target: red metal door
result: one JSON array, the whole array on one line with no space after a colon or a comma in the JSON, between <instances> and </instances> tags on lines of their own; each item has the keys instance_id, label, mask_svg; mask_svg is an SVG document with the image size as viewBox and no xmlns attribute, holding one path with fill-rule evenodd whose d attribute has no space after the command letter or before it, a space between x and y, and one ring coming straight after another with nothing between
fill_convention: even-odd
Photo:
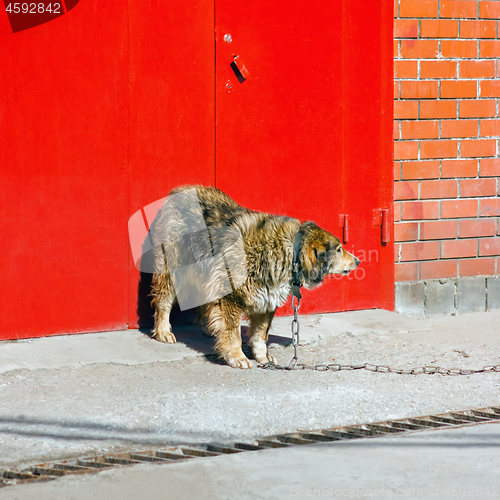
<instances>
[{"instance_id":1,"label":"red metal door","mask_svg":"<svg viewBox=\"0 0 500 500\"><path fill-rule=\"evenodd\" d=\"M64 332L92 331L124 328L127 323L127 278L128 246L126 225L127 209L127 134L127 44L127 5L124 1L104 0L99 2L83 1L68 13L46 24L15 33L11 29L3 4L0 13L0 184L0 239L2 251L0 278L0 339L31 337Z\"/></svg>"},{"instance_id":2,"label":"red metal door","mask_svg":"<svg viewBox=\"0 0 500 500\"><path fill-rule=\"evenodd\" d=\"M234 2L216 0L216 185L246 207L314 221L334 234L343 237L339 216L346 215L349 227L346 248L353 251L364 262L357 272L341 279L331 278L318 290L305 295L302 312L328 312L364 308L393 308L393 244L382 244L380 226L373 226L373 209L392 209L392 17L390 0L378 2L336 2L317 0L292 6L287 2Z\"/></svg>"},{"instance_id":3,"label":"red metal door","mask_svg":"<svg viewBox=\"0 0 500 500\"><path fill-rule=\"evenodd\" d=\"M214 185L215 173L214 62L215 58L213 16L213 0L190 0L189 5L184 2L159 2L151 0L130 0L130 36L130 196L128 217L145 206L168 195L172 188L185 184ZM129 308L129 327L152 325L150 286L151 275L137 271L130 257Z\"/></svg>"}]
</instances>

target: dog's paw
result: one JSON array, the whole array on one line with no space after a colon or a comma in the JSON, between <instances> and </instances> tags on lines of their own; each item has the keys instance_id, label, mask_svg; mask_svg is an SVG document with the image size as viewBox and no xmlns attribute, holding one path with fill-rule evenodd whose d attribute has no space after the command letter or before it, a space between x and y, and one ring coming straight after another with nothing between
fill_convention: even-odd
<instances>
[{"instance_id":1,"label":"dog's paw","mask_svg":"<svg viewBox=\"0 0 500 500\"><path fill-rule=\"evenodd\" d=\"M236 358L232 357L228 357L227 356L226 361L228 365L234 368L249 369L251 368L251 364L249 360L244 355L241 357Z\"/></svg>"},{"instance_id":2,"label":"dog's paw","mask_svg":"<svg viewBox=\"0 0 500 500\"><path fill-rule=\"evenodd\" d=\"M256 359L259 364L263 364L263 365L268 363L277 364L276 359L271 355L265 355L267 356L259 357L259 359L256 358Z\"/></svg>"},{"instance_id":3,"label":"dog's paw","mask_svg":"<svg viewBox=\"0 0 500 500\"><path fill-rule=\"evenodd\" d=\"M167 343L176 343L176 339L173 333L172 333L168 331L155 331L152 337L156 340L160 342Z\"/></svg>"}]
</instances>

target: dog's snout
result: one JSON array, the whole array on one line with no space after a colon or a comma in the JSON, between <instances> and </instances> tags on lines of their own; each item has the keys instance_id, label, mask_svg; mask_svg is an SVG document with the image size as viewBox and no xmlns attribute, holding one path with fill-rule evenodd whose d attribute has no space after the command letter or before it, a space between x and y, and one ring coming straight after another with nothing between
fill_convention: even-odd
<instances>
[{"instance_id":1,"label":"dog's snout","mask_svg":"<svg viewBox=\"0 0 500 500\"><path fill-rule=\"evenodd\" d=\"M355 258L355 267L356 267L360 264L360 260L356 257Z\"/></svg>"}]
</instances>

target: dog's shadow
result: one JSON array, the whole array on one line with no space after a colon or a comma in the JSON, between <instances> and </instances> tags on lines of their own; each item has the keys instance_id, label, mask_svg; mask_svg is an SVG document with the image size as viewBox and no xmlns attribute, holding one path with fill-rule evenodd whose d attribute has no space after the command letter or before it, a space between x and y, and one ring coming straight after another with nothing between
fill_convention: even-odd
<instances>
[{"instance_id":1,"label":"dog's shadow","mask_svg":"<svg viewBox=\"0 0 500 500\"><path fill-rule=\"evenodd\" d=\"M176 304L172 310L171 319L172 331L176 337L177 343L183 344L190 349L203 354L204 358L211 363L218 365L226 365L225 361L218 356L214 351L214 347L215 341L214 337L206 335L196 323L196 309L181 311ZM250 359L254 359L251 347L247 344L248 340L248 326L241 325L242 347L243 353ZM268 344L274 344L282 346L286 346L291 344L291 339L273 335L269 335ZM151 342L155 342L153 335L153 324L140 327L138 331L151 338Z\"/></svg>"}]
</instances>

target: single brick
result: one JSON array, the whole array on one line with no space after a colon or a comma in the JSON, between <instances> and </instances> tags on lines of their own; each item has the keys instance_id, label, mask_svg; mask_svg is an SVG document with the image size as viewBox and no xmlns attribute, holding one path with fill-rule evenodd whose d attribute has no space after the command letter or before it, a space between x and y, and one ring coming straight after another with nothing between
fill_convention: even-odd
<instances>
[{"instance_id":1,"label":"single brick","mask_svg":"<svg viewBox=\"0 0 500 500\"><path fill-rule=\"evenodd\" d=\"M401 216L402 220L428 220L439 219L440 215L439 208L439 201L429 201L423 202L419 201L417 202L406 202L402 204L402 209Z\"/></svg>"},{"instance_id":2,"label":"single brick","mask_svg":"<svg viewBox=\"0 0 500 500\"><path fill-rule=\"evenodd\" d=\"M461 141L461 156L465 158L468 157L482 157L495 156L496 150L496 140L492 139L487 139L469 140L465 139Z\"/></svg>"},{"instance_id":3,"label":"single brick","mask_svg":"<svg viewBox=\"0 0 500 500\"><path fill-rule=\"evenodd\" d=\"M452 100L450 101L426 101L420 102L420 119L445 118L457 118L457 101ZM408 116L409 119L414 117Z\"/></svg>"},{"instance_id":4,"label":"single brick","mask_svg":"<svg viewBox=\"0 0 500 500\"><path fill-rule=\"evenodd\" d=\"M397 312L406 316L410 316L420 318L424 318L424 309L425 287L424 283L396 283L395 288L395 309Z\"/></svg>"},{"instance_id":5,"label":"single brick","mask_svg":"<svg viewBox=\"0 0 500 500\"><path fill-rule=\"evenodd\" d=\"M487 306L488 310L500 309L500 277L496 278L487 278L486 283L487 281Z\"/></svg>"},{"instance_id":6,"label":"single brick","mask_svg":"<svg viewBox=\"0 0 500 500\"><path fill-rule=\"evenodd\" d=\"M455 61L421 61L420 66L420 78L424 79L427 78L437 78L441 79L450 78L457 78L457 69L458 63Z\"/></svg>"},{"instance_id":7,"label":"single brick","mask_svg":"<svg viewBox=\"0 0 500 500\"><path fill-rule=\"evenodd\" d=\"M477 14L477 4L475 0L441 0L440 4L439 15L440 18L476 18Z\"/></svg>"},{"instance_id":8,"label":"single brick","mask_svg":"<svg viewBox=\"0 0 500 500\"><path fill-rule=\"evenodd\" d=\"M480 38L496 38L496 21L464 21L464 20L460 22L460 38L471 38L475 39Z\"/></svg>"},{"instance_id":9,"label":"single brick","mask_svg":"<svg viewBox=\"0 0 500 500\"><path fill-rule=\"evenodd\" d=\"M414 241L418 239L418 223L399 223L394 225L394 238L396 242L409 241Z\"/></svg>"},{"instance_id":10,"label":"single brick","mask_svg":"<svg viewBox=\"0 0 500 500\"><path fill-rule=\"evenodd\" d=\"M440 221L428 221L420 223L420 240L434 240L456 238L457 236L458 221L452 220L444 220Z\"/></svg>"},{"instance_id":11,"label":"single brick","mask_svg":"<svg viewBox=\"0 0 500 500\"><path fill-rule=\"evenodd\" d=\"M437 81L400 81L401 89L401 99L430 99L439 97L439 85Z\"/></svg>"},{"instance_id":12,"label":"single brick","mask_svg":"<svg viewBox=\"0 0 500 500\"><path fill-rule=\"evenodd\" d=\"M396 263L395 266L395 282L412 281L418 281L418 263Z\"/></svg>"},{"instance_id":13,"label":"single brick","mask_svg":"<svg viewBox=\"0 0 500 500\"><path fill-rule=\"evenodd\" d=\"M495 220L488 219L484 220L473 219L473 220L460 220L459 236L462 238L478 237L495 236L496 224Z\"/></svg>"},{"instance_id":14,"label":"single brick","mask_svg":"<svg viewBox=\"0 0 500 500\"><path fill-rule=\"evenodd\" d=\"M491 276L495 274L495 258L477 258L473 259L459 260L459 276Z\"/></svg>"},{"instance_id":15,"label":"single brick","mask_svg":"<svg viewBox=\"0 0 500 500\"><path fill-rule=\"evenodd\" d=\"M449 280L444 283L437 281L431 281L426 283L426 288L425 311L427 317L450 315L455 313L455 283L453 280ZM456 262L455 264L455 273L456 271Z\"/></svg>"},{"instance_id":16,"label":"single brick","mask_svg":"<svg viewBox=\"0 0 500 500\"><path fill-rule=\"evenodd\" d=\"M478 120L443 120L441 123L441 137L444 138L477 137L478 131Z\"/></svg>"},{"instance_id":17,"label":"single brick","mask_svg":"<svg viewBox=\"0 0 500 500\"><path fill-rule=\"evenodd\" d=\"M495 196L497 191L496 179L492 178L485 179L465 179L461 180L460 196L464 198L475 197Z\"/></svg>"},{"instance_id":18,"label":"single brick","mask_svg":"<svg viewBox=\"0 0 500 500\"><path fill-rule=\"evenodd\" d=\"M486 238L480 240L479 247L479 254L482 258L482 256L500 256L500 238Z\"/></svg>"},{"instance_id":19,"label":"single brick","mask_svg":"<svg viewBox=\"0 0 500 500\"><path fill-rule=\"evenodd\" d=\"M420 263L420 279L424 280L433 279L452 278L457 276L458 260L439 260L437 261L426 261Z\"/></svg>"},{"instance_id":20,"label":"single brick","mask_svg":"<svg viewBox=\"0 0 500 500\"><path fill-rule=\"evenodd\" d=\"M478 43L480 43L480 51L479 49L480 58L496 58L500 57L500 41L494 40L482 40Z\"/></svg>"},{"instance_id":21,"label":"single brick","mask_svg":"<svg viewBox=\"0 0 500 500\"><path fill-rule=\"evenodd\" d=\"M437 0L420 0L416 2L413 0L400 0L400 17L405 18L405 17L414 18L426 17L429 18L436 18L438 13L438 4Z\"/></svg>"},{"instance_id":22,"label":"single brick","mask_svg":"<svg viewBox=\"0 0 500 500\"><path fill-rule=\"evenodd\" d=\"M484 80L480 82L480 97L500 97L500 80Z\"/></svg>"},{"instance_id":23,"label":"single brick","mask_svg":"<svg viewBox=\"0 0 500 500\"><path fill-rule=\"evenodd\" d=\"M495 100L463 100L459 102L460 118L468 118L475 117L479 118L494 117L496 116L496 105Z\"/></svg>"},{"instance_id":24,"label":"single brick","mask_svg":"<svg viewBox=\"0 0 500 500\"><path fill-rule=\"evenodd\" d=\"M411 59L427 58L437 58L439 45L437 40L401 40L400 47L401 58ZM454 57L461 57L459 56L451 56Z\"/></svg>"},{"instance_id":25,"label":"single brick","mask_svg":"<svg viewBox=\"0 0 500 500\"><path fill-rule=\"evenodd\" d=\"M457 81L441 81L441 98L477 98L477 82L473 80L461 80Z\"/></svg>"},{"instance_id":26,"label":"single brick","mask_svg":"<svg viewBox=\"0 0 500 500\"><path fill-rule=\"evenodd\" d=\"M418 159L418 142L414 141L396 141L394 144L394 160L414 159Z\"/></svg>"},{"instance_id":27,"label":"single brick","mask_svg":"<svg viewBox=\"0 0 500 500\"><path fill-rule=\"evenodd\" d=\"M421 38L456 38L458 35L458 21L452 20L430 20L423 19L421 22Z\"/></svg>"},{"instance_id":28,"label":"single brick","mask_svg":"<svg viewBox=\"0 0 500 500\"><path fill-rule=\"evenodd\" d=\"M393 43L393 52L394 58L399 58L400 56L400 51L399 49L400 43L398 40L394 40Z\"/></svg>"},{"instance_id":29,"label":"single brick","mask_svg":"<svg viewBox=\"0 0 500 500\"><path fill-rule=\"evenodd\" d=\"M416 161L414 162L404 162L402 172L402 178L406 180L413 179L428 179L439 178L440 176L439 169L440 171L440 161Z\"/></svg>"},{"instance_id":30,"label":"single brick","mask_svg":"<svg viewBox=\"0 0 500 500\"><path fill-rule=\"evenodd\" d=\"M462 239L460 240L446 240L441 242L441 259L453 258L476 257L478 250L478 239Z\"/></svg>"},{"instance_id":31,"label":"single brick","mask_svg":"<svg viewBox=\"0 0 500 500\"><path fill-rule=\"evenodd\" d=\"M401 133L402 139L418 139L439 138L439 129L437 121L403 121L401 124Z\"/></svg>"},{"instance_id":32,"label":"single brick","mask_svg":"<svg viewBox=\"0 0 500 500\"><path fill-rule=\"evenodd\" d=\"M397 222L401 220L401 203L394 203L394 222Z\"/></svg>"},{"instance_id":33,"label":"single brick","mask_svg":"<svg viewBox=\"0 0 500 500\"><path fill-rule=\"evenodd\" d=\"M438 140L436 141L421 141L421 148L420 153L422 159L443 158L457 157L458 147L458 141L454 140Z\"/></svg>"},{"instance_id":34,"label":"single brick","mask_svg":"<svg viewBox=\"0 0 500 500\"><path fill-rule=\"evenodd\" d=\"M500 19L500 5L498 1L479 1L479 17L483 18Z\"/></svg>"},{"instance_id":35,"label":"single brick","mask_svg":"<svg viewBox=\"0 0 500 500\"><path fill-rule=\"evenodd\" d=\"M478 200L443 200L441 203L441 217L445 219L452 218L456 218L477 217L478 213Z\"/></svg>"},{"instance_id":36,"label":"single brick","mask_svg":"<svg viewBox=\"0 0 500 500\"><path fill-rule=\"evenodd\" d=\"M418 118L418 101L395 101L394 104L394 118L399 119L413 119ZM456 102L455 104L455 113L456 111Z\"/></svg>"},{"instance_id":37,"label":"single brick","mask_svg":"<svg viewBox=\"0 0 500 500\"><path fill-rule=\"evenodd\" d=\"M500 177L500 159L496 158L492 159L480 159L480 175L483 177Z\"/></svg>"},{"instance_id":38,"label":"single brick","mask_svg":"<svg viewBox=\"0 0 500 500\"><path fill-rule=\"evenodd\" d=\"M480 120L480 133L482 137L495 137L500 136L500 120Z\"/></svg>"},{"instance_id":39,"label":"single brick","mask_svg":"<svg viewBox=\"0 0 500 500\"><path fill-rule=\"evenodd\" d=\"M394 77L399 79L400 78L417 78L418 74L418 61L412 61L398 60L394 62ZM493 62L492 60L487 62ZM494 74L494 67L493 72Z\"/></svg>"},{"instance_id":40,"label":"single brick","mask_svg":"<svg viewBox=\"0 0 500 500\"><path fill-rule=\"evenodd\" d=\"M399 82L397 81L396 80L393 84L393 90L394 88L393 97L395 99L399 99L400 91Z\"/></svg>"},{"instance_id":41,"label":"single brick","mask_svg":"<svg viewBox=\"0 0 500 500\"><path fill-rule=\"evenodd\" d=\"M395 120L393 124L393 139L395 140L399 140L400 138L399 121Z\"/></svg>"},{"instance_id":42,"label":"single brick","mask_svg":"<svg viewBox=\"0 0 500 500\"><path fill-rule=\"evenodd\" d=\"M441 177L444 178L471 177L476 177L478 174L478 160L443 160L441 170Z\"/></svg>"},{"instance_id":43,"label":"single brick","mask_svg":"<svg viewBox=\"0 0 500 500\"><path fill-rule=\"evenodd\" d=\"M480 200L480 216L500 216L500 198L493 198L488 199Z\"/></svg>"},{"instance_id":44,"label":"single brick","mask_svg":"<svg viewBox=\"0 0 500 500\"><path fill-rule=\"evenodd\" d=\"M397 182L394 186L394 192L395 200L401 200L418 199L418 182Z\"/></svg>"},{"instance_id":45,"label":"single brick","mask_svg":"<svg viewBox=\"0 0 500 500\"><path fill-rule=\"evenodd\" d=\"M460 78L493 78L495 75L495 60L481 60L477 61L473 60L464 60L459 62L459 68Z\"/></svg>"},{"instance_id":46,"label":"single brick","mask_svg":"<svg viewBox=\"0 0 500 500\"><path fill-rule=\"evenodd\" d=\"M396 161L394 163L394 180L396 181L400 179L401 167L401 162L397 161Z\"/></svg>"},{"instance_id":47,"label":"single brick","mask_svg":"<svg viewBox=\"0 0 500 500\"><path fill-rule=\"evenodd\" d=\"M439 241L427 241L425 242L421 242L403 243L401 246L401 261L404 262L409 261L432 260L439 258Z\"/></svg>"},{"instance_id":48,"label":"single brick","mask_svg":"<svg viewBox=\"0 0 500 500\"><path fill-rule=\"evenodd\" d=\"M457 310L458 314L486 311L486 284L485 279L457 279ZM463 274L461 270L469 265L463 266L462 264L468 261L460 261L460 276L474 276L477 274Z\"/></svg>"},{"instance_id":49,"label":"single brick","mask_svg":"<svg viewBox=\"0 0 500 500\"><path fill-rule=\"evenodd\" d=\"M447 58L477 58L477 46L478 42L471 40L441 40L441 53L442 57ZM492 57L490 56L483 56L486 57Z\"/></svg>"},{"instance_id":50,"label":"single brick","mask_svg":"<svg viewBox=\"0 0 500 500\"><path fill-rule=\"evenodd\" d=\"M448 198L456 198L458 195L458 180L429 180L421 182L420 193L420 199L428 199L435 198L433 199Z\"/></svg>"},{"instance_id":51,"label":"single brick","mask_svg":"<svg viewBox=\"0 0 500 500\"><path fill-rule=\"evenodd\" d=\"M394 38L418 38L418 20L398 19L394 19Z\"/></svg>"}]
</instances>

